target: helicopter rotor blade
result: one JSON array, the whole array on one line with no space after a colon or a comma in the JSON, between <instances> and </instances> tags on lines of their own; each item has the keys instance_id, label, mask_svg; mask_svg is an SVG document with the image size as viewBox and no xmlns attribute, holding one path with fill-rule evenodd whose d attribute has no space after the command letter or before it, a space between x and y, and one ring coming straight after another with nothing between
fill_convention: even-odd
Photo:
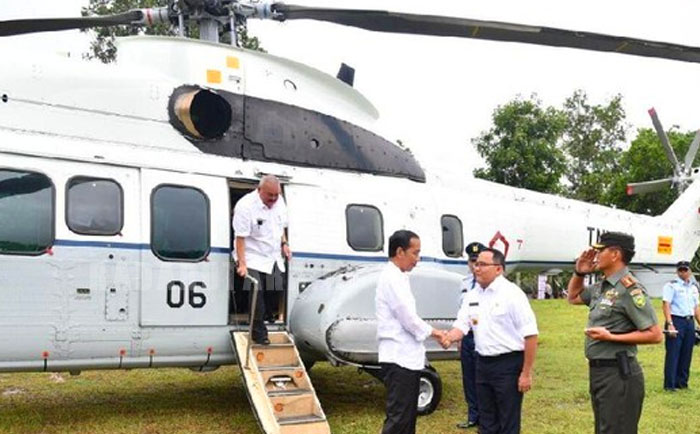
<instances>
[{"instance_id":1,"label":"helicopter rotor blade","mask_svg":"<svg viewBox=\"0 0 700 434\"><path fill-rule=\"evenodd\" d=\"M697 154L698 149L700 146L700 130L698 130L686 154L684 162L685 175L689 176L692 170L692 165L694 161Z\"/></svg>"},{"instance_id":2,"label":"helicopter rotor blade","mask_svg":"<svg viewBox=\"0 0 700 434\"><path fill-rule=\"evenodd\" d=\"M559 47L565 47L659 58L700 63L700 48L669 43L595 33L512 23L461 18L400 13L378 10L362 10L319 8L279 3L272 3L273 18L279 21L301 19L309 19L330 22L374 31L437 36L462 37L497 41L516 42Z\"/></svg>"},{"instance_id":3,"label":"helicopter rotor blade","mask_svg":"<svg viewBox=\"0 0 700 434\"><path fill-rule=\"evenodd\" d=\"M664 179L635 183L631 183L627 184L626 189L627 196L628 195L644 194L648 193L663 190L673 185L674 178L668 178Z\"/></svg>"},{"instance_id":4,"label":"helicopter rotor blade","mask_svg":"<svg viewBox=\"0 0 700 434\"><path fill-rule=\"evenodd\" d=\"M652 120L653 125L661 142L661 143L669 161L670 161L673 167L674 176L678 177L681 175L682 171L678 160L673 149L670 144L668 137L665 131L662 126L657 114L654 108L650 108L648 112Z\"/></svg>"},{"instance_id":5,"label":"helicopter rotor blade","mask_svg":"<svg viewBox=\"0 0 700 434\"><path fill-rule=\"evenodd\" d=\"M105 16L96 16L69 18L26 19L16 20L0 21L0 36L10 36L31 33L102 27L118 25L151 25L169 21L167 8L155 8L153 9L137 9L128 11L124 13Z\"/></svg>"}]
</instances>

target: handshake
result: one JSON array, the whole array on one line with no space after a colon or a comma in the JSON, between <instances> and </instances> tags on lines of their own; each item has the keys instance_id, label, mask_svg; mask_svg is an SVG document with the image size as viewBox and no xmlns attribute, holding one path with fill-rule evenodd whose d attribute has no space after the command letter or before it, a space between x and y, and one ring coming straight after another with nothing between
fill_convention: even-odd
<instances>
[{"instance_id":1,"label":"handshake","mask_svg":"<svg viewBox=\"0 0 700 434\"><path fill-rule=\"evenodd\" d=\"M438 329L434 328L431 333L431 336L435 338L440 344L444 349L448 349L453 343L462 339L463 335L460 329L454 328L450 330Z\"/></svg>"}]
</instances>

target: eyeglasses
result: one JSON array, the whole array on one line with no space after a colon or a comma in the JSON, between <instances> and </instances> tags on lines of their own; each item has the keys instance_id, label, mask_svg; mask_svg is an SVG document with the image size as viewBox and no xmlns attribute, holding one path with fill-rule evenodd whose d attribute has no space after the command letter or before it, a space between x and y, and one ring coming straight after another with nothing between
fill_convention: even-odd
<instances>
[{"instance_id":1,"label":"eyeglasses","mask_svg":"<svg viewBox=\"0 0 700 434\"><path fill-rule=\"evenodd\" d=\"M474 263L474 267L479 267L496 266L501 266L501 264L495 263L476 262Z\"/></svg>"}]
</instances>

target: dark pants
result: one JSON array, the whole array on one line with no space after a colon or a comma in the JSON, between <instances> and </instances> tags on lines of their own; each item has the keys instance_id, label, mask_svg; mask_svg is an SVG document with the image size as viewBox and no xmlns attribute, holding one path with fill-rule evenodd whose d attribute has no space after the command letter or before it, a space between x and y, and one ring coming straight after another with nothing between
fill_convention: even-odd
<instances>
[{"instance_id":1,"label":"dark pants","mask_svg":"<svg viewBox=\"0 0 700 434\"><path fill-rule=\"evenodd\" d=\"M514 352L494 357L477 356L476 375L477 394L479 401L479 429L481 434L514 434L520 432L522 403L524 395L518 391L518 379L523 366L524 356L523 352Z\"/></svg>"},{"instance_id":2,"label":"dark pants","mask_svg":"<svg viewBox=\"0 0 700 434\"><path fill-rule=\"evenodd\" d=\"M641 414L644 395L644 379L642 370L635 358L630 360L630 374L627 378L623 379L617 366L589 367L590 391L594 414L595 434L637 434L638 424Z\"/></svg>"},{"instance_id":3,"label":"dark pants","mask_svg":"<svg viewBox=\"0 0 700 434\"><path fill-rule=\"evenodd\" d=\"M678 333L674 338L666 334L665 343L666 350L664 372L664 389L688 388L688 382L694 342L694 328L693 317L683 317L672 315L672 322Z\"/></svg>"},{"instance_id":4,"label":"dark pants","mask_svg":"<svg viewBox=\"0 0 700 434\"><path fill-rule=\"evenodd\" d=\"M255 309L255 317L252 326L252 337L255 342L259 342L268 337L268 332L264 322L266 309L264 298L265 293L274 291L276 279L274 279L275 273L278 269L276 264L271 274L265 273L250 269L248 269L249 275L259 281L257 301ZM243 291L252 291L252 284L246 278L243 289ZM252 302L253 298L251 292L250 303L250 310L252 310Z\"/></svg>"},{"instance_id":5,"label":"dark pants","mask_svg":"<svg viewBox=\"0 0 700 434\"><path fill-rule=\"evenodd\" d=\"M475 351L474 337L471 331L463 337L460 349L460 354L462 373L462 380L465 399L468 407L467 420L473 422L478 422L479 418L479 411L476 386L476 369L477 355Z\"/></svg>"},{"instance_id":6,"label":"dark pants","mask_svg":"<svg viewBox=\"0 0 700 434\"><path fill-rule=\"evenodd\" d=\"M407 369L392 363L382 363L381 366L385 386L387 390L386 412L386 416L381 434L415 434L415 429L417 414L417 404L419 388L420 371L416 371Z\"/></svg>"}]
</instances>

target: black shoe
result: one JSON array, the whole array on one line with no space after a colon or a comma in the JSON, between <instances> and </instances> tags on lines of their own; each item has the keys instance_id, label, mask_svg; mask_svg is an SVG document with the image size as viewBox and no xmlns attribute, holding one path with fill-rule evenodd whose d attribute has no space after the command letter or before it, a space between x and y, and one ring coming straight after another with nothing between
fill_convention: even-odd
<instances>
[{"instance_id":1,"label":"black shoe","mask_svg":"<svg viewBox=\"0 0 700 434\"><path fill-rule=\"evenodd\" d=\"M457 428L464 429L468 429L479 426L478 425L478 422L474 421L465 421L457 424Z\"/></svg>"},{"instance_id":2,"label":"black shoe","mask_svg":"<svg viewBox=\"0 0 700 434\"><path fill-rule=\"evenodd\" d=\"M268 337L264 337L266 338L258 339L254 339L254 343L260 345L269 345L270 343L270 341Z\"/></svg>"}]
</instances>

